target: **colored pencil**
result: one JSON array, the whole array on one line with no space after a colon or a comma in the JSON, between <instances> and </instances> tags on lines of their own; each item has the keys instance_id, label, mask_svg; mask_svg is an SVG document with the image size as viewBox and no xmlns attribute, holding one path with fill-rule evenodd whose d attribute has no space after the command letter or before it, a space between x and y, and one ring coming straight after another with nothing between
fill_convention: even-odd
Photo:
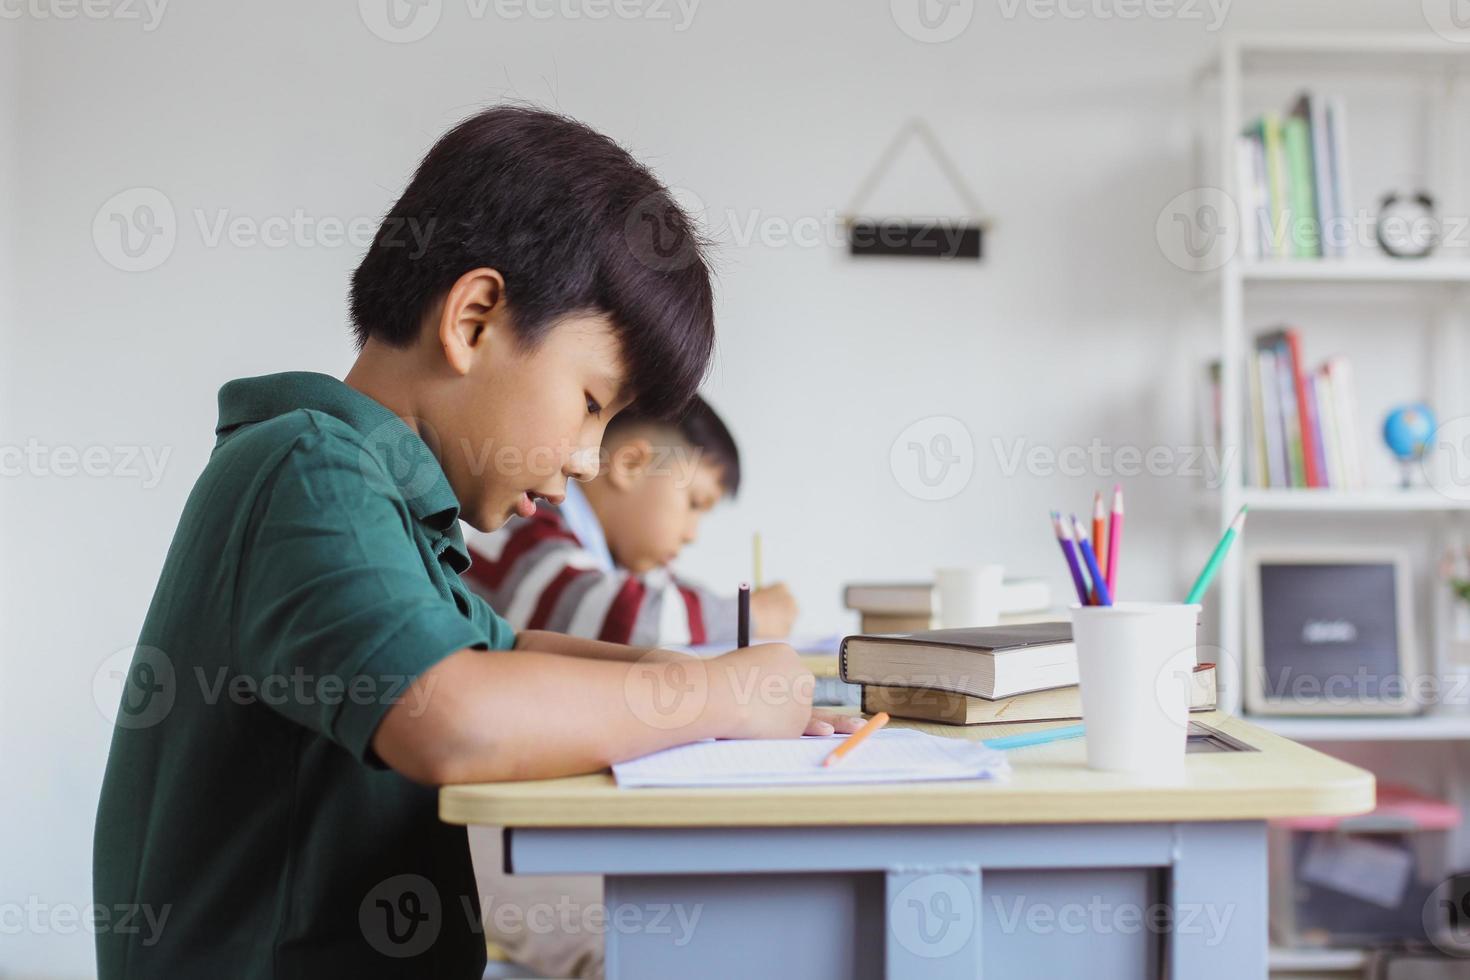
<instances>
[{"instance_id":1,"label":"colored pencil","mask_svg":"<svg viewBox=\"0 0 1470 980\"><path fill-rule=\"evenodd\" d=\"M747 648L750 644L750 584L742 582L739 587L738 604L737 648Z\"/></svg>"},{"instance_id":2,"label":"colored pencil","mask_svg":"<svg viewBox=\"0 0 1470 980\"><path fill-rule=\"evenodd\" d=\"M824 759L822 763L823 767L832 766L843 758L859 744L888 723L889 717L888 713L881 711L874 715L856 732L850 735L832 750Z\"/></svg>"},{"instance_id":3,"label":"colored pencil","mask_svg":"<svg viewBox=\"0 0 1470 980\"><path fill-rule=\"evenodd\" d=\"M763 556L762 539L759 532L754 532L752 544L753 556L753 589L760 590L763 586Z\"/></svg>"},{"instance_id":4,"label":"colored pencil","mask_svg":"<svg viewBox=\"0 0 1470 980\"><path fill-rule=\"evenodd\" d=\"M1096 598L1095 605L1106 606L1114 605L1112 596L1097 562L1096 556L1088 539L1085 527L1073 514L1072 516L1077 546L1083 558L1093 582Z\"/></svg>"},{"instance_id":5,"label":"colored pencil","mask_svg":"<svg viewBox=\"0 0 1470 980\"><path fill-rule=\"evenodd\" d=\"M1051 514L1054 531L1067 563L1077 593L1079 604L1088 605L1090 600L1088 587L1083 575L1075 545L1058 511L1053 510Z\"/></svg>"},{"instance_id":6,"label":"colored pencil","mask_svg":"<svg viewBox=\"0 0 1470 980\"><path fill-rule=\"evenodd\" d=\"M1107 547L1108 527L1102 492L1098 490L1095 494L1092 524L1092 539L1099 566L1105 570L1109 568L1107 558ZM1096 600L1096 589L1092 595Z\"/></svg>"},{"instance_id":7,"label":"colored pencil","mask_svg":"<svg viewBox=\"0 0 1470 980\"><path fill-rule=\"evenodd\" d=\"M1201 600L1218 572L1235 540L1243 530L1248 510L1248 506L1242 506L1231 524L1226 530L1186 598L1186 604L1195 604Z\"/></svg>"},{"instance_id":8,"label":"colored pencil","mask_svg":"<svg viewBox=\"0 0 1470 980\"><path fill-rule=\"evenodd\" d=\"M1124 515L1123 493L1120 485L1115 484L1111 518L1108 534L1109 539L1106 548L1106 580L1109 591L1116 597L1117 593L1117 577L1120 554L1121 538Z\"/></svg>"},{"instance_id":9,"label":"colored pencil","mask_svg":"<svg viewBox=\"0 0 1470 980\"><path fill-rule=\"evenodd\" d=\"M1084 725L1078 724L1035 732L1031 732L983 740L983 744L994 749L1008 749L1019 748L1084 736Z\"/></svg>"}]
</instances>

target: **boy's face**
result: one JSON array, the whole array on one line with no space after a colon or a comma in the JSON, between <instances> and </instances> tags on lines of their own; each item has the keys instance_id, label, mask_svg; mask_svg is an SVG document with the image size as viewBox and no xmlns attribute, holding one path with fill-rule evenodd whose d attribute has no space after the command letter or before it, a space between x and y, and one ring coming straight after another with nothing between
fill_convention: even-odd
<instances>
[{"instance_id":1,"label":"boy's face","mask_svg":"<svg viewBox=\"0 0 1470 980\"><path fill-rule=\"evenodd\" d=\"M506 326L476 338L474 346L488 345L466 361L463 374L447 387L430 421L441 444L438 455L461 506L461 516L474 527L488 531L502 526L512 515L532 516L538 496L558 503L564 494L567 479L592 479L597 473L599 448L607 421L625 405L624 373L619 342L606 317L590 314L566 317L553 327L533 350L523 350Z\"/></svg>"},{"instance_id":2,"label":"boy's face","mask_svg":"<svg viewBox=\"0 0 1470 980\"><path fill-rule=\"evenodd\" d=\"M607 463L607 472L586 489L607 538L609 548L618 564L637 575L673 562L685 546L696 540L700 519L723 498L722 468L704 461L696 450L664 437L636 437L611 450Z\"/></svg>"}]
</instances>

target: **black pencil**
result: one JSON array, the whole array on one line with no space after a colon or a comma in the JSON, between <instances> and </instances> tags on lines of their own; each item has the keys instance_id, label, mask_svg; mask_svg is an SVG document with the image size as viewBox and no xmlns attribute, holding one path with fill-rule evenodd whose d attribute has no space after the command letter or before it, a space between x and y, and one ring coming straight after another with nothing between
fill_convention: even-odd
<instances>
[{"instance_id":1,"label":"black pencil","mask_svg":"<svg viewBox=\"0 0 1470 980\"><path fill-rule=\"evenodd\" d=\"M739 589L738 598L738 613L737 648L743 648L748 647L750 643L750 584L741 582Z\"/></svg>"}]
</instances>

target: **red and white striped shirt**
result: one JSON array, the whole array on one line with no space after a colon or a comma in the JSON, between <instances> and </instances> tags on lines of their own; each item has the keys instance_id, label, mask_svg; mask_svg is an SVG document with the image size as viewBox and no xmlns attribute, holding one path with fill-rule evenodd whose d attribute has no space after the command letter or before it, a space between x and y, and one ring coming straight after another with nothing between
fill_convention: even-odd
<instances>
[{"instance_id":1,"label":"red and white striped shirt","mask_svg":"<svg viewBox=\"0 0 1470 980\"><path fill-rule=\"evenodd\" d=\"M557 508L542 502L531 519L515 518L498 532L473 535L469 542L472 563L463 580L517 630L539 629L636 646L722 644L736 641L736 600L681 581L663 567L638 576L622 569L608 571L581 543Z\"/></svg>"}]
</instances>

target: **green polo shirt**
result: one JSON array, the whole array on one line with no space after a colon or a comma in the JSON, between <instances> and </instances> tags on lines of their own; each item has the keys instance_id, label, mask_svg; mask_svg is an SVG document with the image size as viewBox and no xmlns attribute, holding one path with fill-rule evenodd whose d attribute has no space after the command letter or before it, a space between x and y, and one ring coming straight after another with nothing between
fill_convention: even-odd
<instances>
[{"instance_id":1,"label":"green polo shirt","mask_svg":"<svg viewBox=\"0 0 1470 980\"><path fill-rule=\"evenodd\" d=\"M305 372L231 381L220 392L216 447L185 506L127 674L101 795L94 840L94 901L109 911L97 939L100 978L480 977L486 957L466 832L437 820L436 792L386 769L370 748L375 727L412 681L444 657L465 647L505 649L513 645L513 630L459 580L470 562L458 525L458 503L430 447L386 407L333 378Z\"/></svg>"}]
</instances>

